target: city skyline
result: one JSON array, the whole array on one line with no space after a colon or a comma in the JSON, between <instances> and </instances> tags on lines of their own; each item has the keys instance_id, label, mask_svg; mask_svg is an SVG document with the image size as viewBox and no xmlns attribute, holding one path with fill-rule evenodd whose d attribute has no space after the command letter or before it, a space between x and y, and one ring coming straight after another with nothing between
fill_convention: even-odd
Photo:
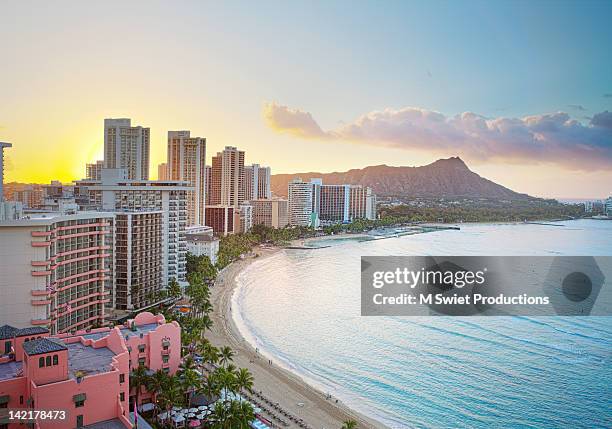
<instances>
[{"instance_id":1,"label":"city skyline","mask_svg":"<svg viewBox=\"0 0 612 429\"><path fill-rule=\"evenodd\" d=\"M570 198L602 198L611 194L612 171L612 55L606 47L612 32L606 25L612 6L601 2L557 3L552 7L545 3L497 2L494 6L475 1L457 4L422 2L387 5L384 10L369 2L348 10L348 3L294 5L295 13L289 13L288 5L273 2L249 12L235 3L220 5L149 3L147 17L134 23L131 19L142 6L135 4L122 5L120 15L112 7L67 2L51 6L30 3L8 4L0 35L11 42L0 49L7 60L0 77L6 84L0 114L0 140L14 143L6 153L6 181L31 182L69 181L85 177L85 165L103 158L103 118L128 118L151 131L150 176L154 179L158 163L166 162L166 132L183 128L207 139L207 166L213 154L234 145L249 153L246 163L261 162L277 173L344 171L379 164L417 166L459 154L476 173L517 191L545 197ZM175 20L183 24L173 28L173 38L162 38L162 23ZM534 151L528 146L534 141L553 142Z\"/></svg>"}]
</instances>

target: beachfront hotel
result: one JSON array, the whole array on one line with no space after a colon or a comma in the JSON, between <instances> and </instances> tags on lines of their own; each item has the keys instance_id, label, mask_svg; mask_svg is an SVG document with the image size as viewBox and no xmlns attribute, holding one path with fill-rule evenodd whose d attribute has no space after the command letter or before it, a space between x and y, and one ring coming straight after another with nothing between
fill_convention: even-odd
<instances>
[{"instance_id":1,"label":"beachfront hotel","mask_svg":"<svg viewBox=\"0 0 612 429\"><path fill-rule=\"evenodd\" d=\"M150 136L150 129L139 126L131 127L131 120L126 118L119 119L104 119L104 167L113 169L118 168L126 169L128 178L136 180L148 180L149 176Z\"/></svg>"},{"instance_id":2,"label":"beachfront hotel","mask_svg":"<svg viewBox=\"0 0 612 429\"><path fill-rule=\"evenodd\" d=\"M50 420L38 419L35 427L42 429L49 428L84 427L98 423L106 428L133 428L134 420L130 412L135 401L136 393L130 386L129 373L133 369L143 365L150 371L162 370L172 376L178 369L181 357L181 329L177 322L166 323L164 316L143 312L121 326L84 330L69 334L52 335L43 327L18 328L8 324L0 326L0 408L35 410L65 410L64 420ZM139 409L144 410L152 408L152 395L144 389L139 394ZM23 427L22 423L5 423L2 428L15 429Z\"/></svg>"},{"instance_id":3,"label":"beachfront hotel","mask_svg":"<svg viewBox=\"0 0 612 429\"><path fill-rule=\"evenodd\" d=\"M320 179L314 178L307 183L298 178L291 181L288 186L289 224L294 225L319 227L319 224L328 225L351 222L356 219L376 219L376 196L372 193L371 188L358 185L343 184L339 185L324 185Z\"/></svg>"},{"instance_id":4,"label":"beachfront hotel","mask_svg":"<svg viewBox=\"0 0 612 429\"><path fill-rule=\"evenodd\" d=\"M187 203L188 225L205 225L206 187L206 171L205 167L206 155L206 139L199 137L190 137L190 131L168 131L167 163L166 170L168 180L175 180L187 182L195 189L193 191L189 191Z\"/></svg>"},{"instance_id":5,"label":"beachfront hotel","mask_svg":"<svg viewBox=\"0 0 612 429\"><path fill-rule=\"evenodd\" d=\"M214 233L213 228L206 226L194 226L186 228L186 236L188 252L193 255L198 256L207 256L212 264L216 264L219 248L220 240L214 237Z\"/></svg>"},{"instance_id":6,"label":"beachfront hotel","mask_svg":"<svg viewBox=\"0 0 612 429\"><path fill-rule=\"evenodd\" d=\"M285 199L255 199L250 201L250 203L253 209L252 220L253 225L264 225L273 228L283 228L288 225L288 201Z\"/></svg>"},{"instance_id":7,"label":"beachfront hotel","mask_svg":"<svg viewBox=\"0 0 612 429\"><path fill-rule=\"evenodd\" d=\"M162 256L161 268L162 272L162 287L165 287L172 278L184 283L186 274L186 257L187 247L185 239L185 229L187 225L187 193L194 190L187 182L177 181L139 181L127 179L124 169L102 169L102 181L91 181L83 180L75 182L75 193L82 208L122 213L155 212L161 213L162 230L161 235L162 244L161 248ZM131 236L126 236L126 242L118 241L117 246L130 246Z\"/></svg>"},{"instance_id":8,"label":"beachfront hotel","mask_svg":"<svg viewBox=\"0 0 612 429\"><path fill-rule=\"evenodd\" d=\"M100 212L83 212L75 215L64 216L58 213L34 215L21 219L0 221L0 235L2 243L0 252L0 324L11 324L19 328L32 326L44 327L54 334L104 325L105 321L105 304L109 302L109 295L113 289L114 215Z\"/></svg>"}]
</instances>

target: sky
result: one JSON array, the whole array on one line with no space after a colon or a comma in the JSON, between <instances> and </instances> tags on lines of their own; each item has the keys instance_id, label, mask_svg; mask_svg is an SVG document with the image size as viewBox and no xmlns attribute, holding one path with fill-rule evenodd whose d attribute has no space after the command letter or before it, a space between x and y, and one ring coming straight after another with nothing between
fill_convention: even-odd
<instances>
[{"instance_id":1,"label":"sky","mask_svg":"<svg viewBox=\"0 0 612 429\"><path fill-rule=\"evenodd\" d=\"M476 173L516 190L537 196L561 198L602 198L612 193L612 1L412 1L232 2L178 1L89 2L75 1L41 2L0 0L0 140L14 144L5 151L7 181L33 182L68 181L84 177L86 163L103 158L103 118L128 117L135 124L151 128L151 176L156 178L157 164L166 160L167 130L188 129L195 136L206 137L208 158L228 144L246 150L246 162L272 166L273 173L342 171L376 164L418 166L458 154Z\"/></svg>"}]
</instances>

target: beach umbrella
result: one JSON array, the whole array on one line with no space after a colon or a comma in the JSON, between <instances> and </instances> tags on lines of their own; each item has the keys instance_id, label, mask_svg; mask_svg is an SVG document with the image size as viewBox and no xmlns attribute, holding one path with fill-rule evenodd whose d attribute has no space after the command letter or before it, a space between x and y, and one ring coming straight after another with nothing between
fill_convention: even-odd
<instances>
[{"instance_id":1,"label":"beach umbrella","mask_svg":"<svg viewBox=\"0 0 612 429\"><path fill-rule=\"evenodd\" d=\"M198 408L191 408L187 410L189 411L187 412L192 413L197 413L199 411Z\"/></svg>"},{"instance_id":2,"label":"beach umbrella","mask_svg":"<svg viewBox=\"0 0 612 429\"><path fill-rule=\"evenodd\" d=\"M209 408L206 406L200 406L199 405L198 410L203 411L203 410L207 410Z\"/></svg>"},{"instance_id":3,"label":"beach umbrella","mask_svg":"<svg viewBox=\"0 0 612 429\"><path fill-rule=\"evenodd\" d=\"M198 420L193 420L189 422L189 426L192 427L196 427L200 426L201 422Z\"/></svg>"},{"instance_id":4,"label":"beach umbrella","mask_svg":"<svg viewBox=\"0 0 612 429\"><path fill-rule=\"evenodd\" d=\"M195 417L197 415L193 413L188 413L186 416L186 417L191 418Z\"/></svg>"},{"instance_id":5,"label":"beach umbrella","mask_svg":"<svg viewBox=\"0 0 612 429\"><path fill-rule=\"evenodd\" d=\"M177 406L175 406L171 409L174 411L180 411L181 409L181 407Z\"/></svg>"}]
</instances>

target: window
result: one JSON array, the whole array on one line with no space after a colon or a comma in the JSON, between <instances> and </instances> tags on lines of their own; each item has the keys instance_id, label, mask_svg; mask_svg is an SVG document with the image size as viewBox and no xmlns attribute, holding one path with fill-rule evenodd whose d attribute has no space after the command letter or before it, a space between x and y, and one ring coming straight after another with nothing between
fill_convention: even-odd
<instances>
[{"instance_id":1,"label":"window","mask_svg":"<svg viewBox=\"0 0 612 429\"><path fill-rule=\"evenodd\" d=\"M167 356L162 356L162 359L163 363L168 363L169 361L169 357Z\"/></svg>"},{"instance_id":2,"label":"window","mask_svg":"<svg viewBox=\"0 0 612 429\"><path fill-rule=\"evenodd\" d=\"M75 401L75 408L81 407L85 406L84 405L85 400L77 400L79 401Z\"/></svg>"},{"instance_id":3,"label":"window","mask_svg":"<svg viewBox=\"0 0 612 429\"><path fill-rule=\"evenodd\" d=\"M139 358L138 362L140 366L144 366L145 362L145 358Z\"/></svg>"},{"instance_id":4,"label":"window","mask_svg":"<svg viewBox=\"0 0 612 429\"><path fill-rule=\"evenodd\" d=\"M125 374L119 374L119 382L122 383L125 381Z\"/></svg>"},{"instance_id":5,"label":"window","mask_svg":"<svg viewBox=\"0 0 612 429\"><path fill-rule=\"evenodd\" d=\"M125 401L125 394L124 392L120 392L120 401L123 401L121 402Z\"/></svg>"},{"instance_id":6,"label":"window","mask_svg":"<svg viewBox=\"0 0 612 429\"><path fill-rule=\"evenodd\" d=\"M45 366L45 361L44 357L40 357L39 360L39 368L41 368Z\"/></svg>"},{"instance_id":7,"label":"window","mask_svg":"<svg viewBox=\"0 0 612 429\"><path fill-rule=\"evenodd\" d=\"M167 374L169 373L169 368L163 368L163 372Z\"/></svg>"},{"instance_id":8,"label":"window","mask_svg":"<svg viewBox=\"0 0 612 429\"><path fill-rule=\"evenodd\" d=\"M11 341L6 341L5 344L5 354L9 354L11 351L11 345L12 345Z\"/></svg>"},{"instance_id":9,"label":"window","mask_svg":"<svg viewBox=\"0 0 612 429\"><path fill-rule=\"evenodd\" d=\"M46 366L51 366L52 364L52 358L50 355L46 357Z\"/></svg>"},{"instance_id":10,"label":"window","mask_svg":"<svg viewBox=\"0 0 612 429\"><path fill-rule=\"evenodd\" d=\"M23 405L24 401L24 398L21 394L20 398L19 403L20 401L20 405Z\"/></svg>"},{"instance_id":11,"label":"window","mask_svg":"<svg viewBox=\"0 0 612 429\"><path fill-rule=\"evenodd\" d=\"M145 351L145 346L146 345L142 344L138 346L138 351L141 353Z\"/></svg>"},{"instance_id":12,"label":"window","mask_svg":"<svg viewBox=\"0 0 612 429\"><path fill-rule=\"evenodd\" d=\"M53 355L53 366L58 365L59 361L58 355Z\"/></svg>"}]
</instances>

